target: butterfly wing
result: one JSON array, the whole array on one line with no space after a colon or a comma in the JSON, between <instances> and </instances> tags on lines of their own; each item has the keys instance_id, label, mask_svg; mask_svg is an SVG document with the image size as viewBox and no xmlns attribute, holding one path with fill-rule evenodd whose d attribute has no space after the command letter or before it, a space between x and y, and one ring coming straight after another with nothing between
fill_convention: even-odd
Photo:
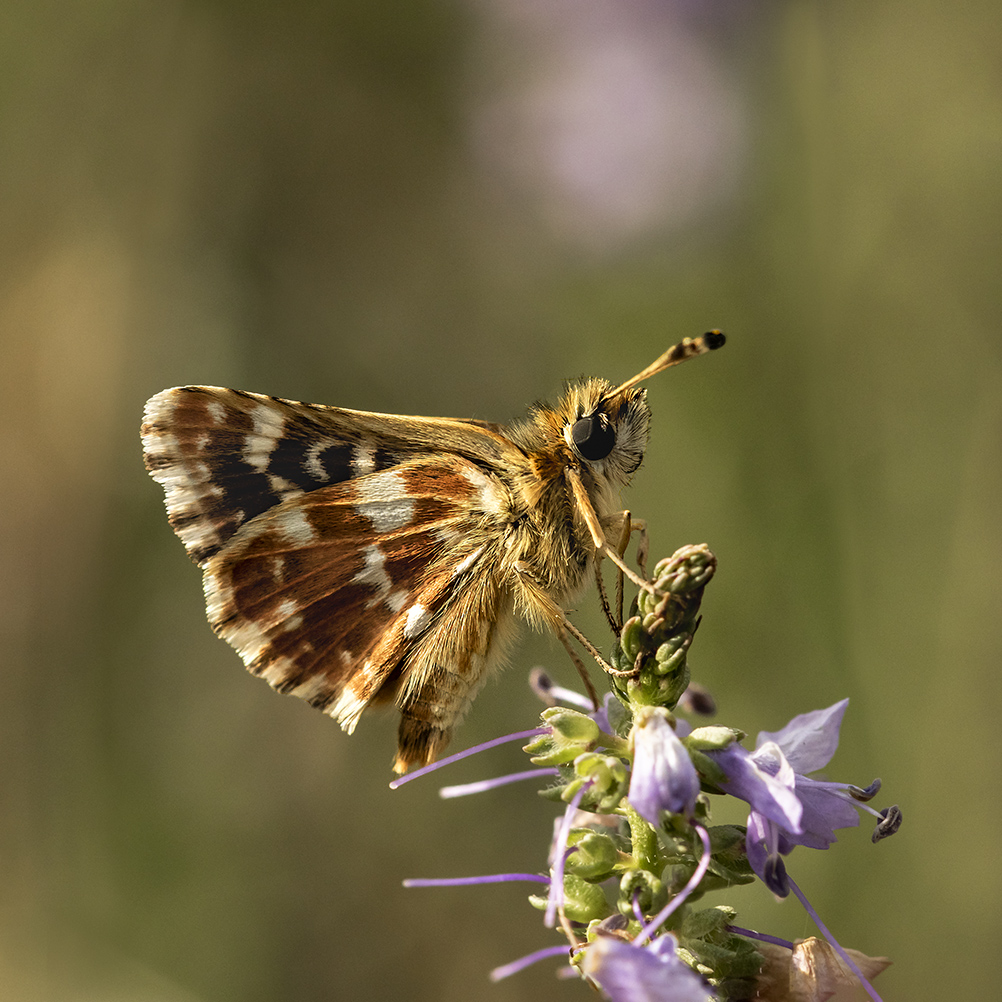
<instances>
[{"instance_id":1,"label":"butterfly wing","mask_svg":"<svg viewBox=\"0 0 1002 1002\"><path fill-rule=\"evenodd\" d=\"M523 465L525 456L494 426L482 422L376 414L300 402L219 387L185 386L162 391L147 401L142 430L145 463L153 478L164 487L169 520L193 560L200 565L213 554L244 524L283 500L326 486L387 469L414 456L445 452L461 455L486 468Z\"/></svg>"},{"instance_id":2,"label":"butterfly wing","mask_svg":"<svg viewBox=\"0 0 1002 1002\"><path fill-rule=\"evenodd\" d=\"M143 433L147 467L164 488L171 524L203 571L208 615L213 628L237 650L252 673L330 713L350 733L367 705L394 700L402 710L397 771L435 758L498 658L513 619L510 595L501 573L503 533L512 503L502 478L492 475L491 464L515 448L490 426L440 419L411 419L326 408L215 388L187 387L162 392L148 403ZM443 441L458 451L441 452Z\"/></svg>"}]
</instances>

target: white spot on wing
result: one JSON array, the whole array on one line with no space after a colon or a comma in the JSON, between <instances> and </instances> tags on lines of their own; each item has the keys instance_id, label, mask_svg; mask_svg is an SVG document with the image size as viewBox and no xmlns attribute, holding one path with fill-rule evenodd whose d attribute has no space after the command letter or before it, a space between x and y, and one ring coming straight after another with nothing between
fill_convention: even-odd
<instances>
[{"instance_id":1,"label":"white spot on wing","mask_svg":"<svg viewBox=\"0 0 1002 1002\"><path fill-rule=\"evenodd\" d=\"M476 466L472 464L462 464L462 476L476 489L480 505L483 510L492 514L500 514L505 508L505 497L494 480L485 474Z\"/></svg>"},{"instance_id":2,"label":"white spot on wing","mask_svg":"<svg viewBox=\"0 0 1002 1002\"><path fill-rule=\"evenodd\" d=\"M269 558L269 565L273 579L278 584L282 583L284 578L285 564L285 558L281 555L276 555Z\"/></svg>"},{"instance_id":3,"label":"white spot on wing","mask_svg":"<svg viewBox=\"0 0 1002 1002\"><path fill-rule=\"evenodd\" d=\"M300 628L303 623L303 618L299 613L299 607L298 603L291 599L282 599L276 609L276 619L280 621L280 627L283 632L291 632Z\"/></svg>"},{"instance_id":4,"label":"white spot on wing","mask_svg":"<svg viewBox=\"0 0 1002 1002\"><path fill-rule=\"evenodd\" d=\"M403 590L399 590L393 592L385 597L385 601L387 605L393 612L398 613L403 609L408 599L408 593Z\"/></svg>"},{"instance_id":5,"label":"white spot on wing","mask_svg":"<svg viewBox=\"0 0 1002 1002\"><path fill-rule=\"evenodd\" d=\"M206 405L206 412L215 425L220 425L224 423L226 419L227 411L224 405L219 400L209 400Z\"/></svg>"},{"instance_id":6,"label":"white spot on wing","mask_svg":"<svg viewBox=\"0 0 1002 1002\"><path fill-rule=\"evenodd\" d=\"M199 517L199 519L182 527L178 534L188 549L196 552L213 549L219 544L219 536L214 526L204 517ZM188 497L195 497L191 492L186 492Z\"/></svg>"},{"instance_id":7,"label":"white spot on wing","mask_svg":"<svg viewBox=\"0 0 1002 1002\"><path fill-rule=\"evenodd\" d=\"M279 602L276 611L278 617L284 619L295 614L299 609L298 603L291 599L287 598Z\"/></svg>"},{"instance_id":8,"label":"white spot on wing","mask_svg":"<svg viewBox=\"0 0 1002 1002\"><path fill-rule=\"evenodd\" d=\"M281 496L282 500L302 495L304 491L288 480L280 476L272 474L268 474L269 486L274 493Z\"/></svg>"},{"instance_id":9,"label":"white spot on wing","mask_svg":"<svg viewBox=\"0 0 1002 1002\"><path fill-rule=\"evenodd\" d=\"M475 562L479 558L483 551L484 547L479 547L471 553L456 565L451 572L451 578L454 578L466 572Z\"/></svg>"},{"instance_id":10,"label":"white spot on wing","mask_svg":"<svg viewBox=\"0 0 1002 1002\"><path fill-rule=\"evenodd\" d=\"M166 429L158 427L145 433L142 438L145 456L149 462L162 464L165 460L176 464L179 453L179 444L175 435ZM166 480L173 475L173 468L161 466L152 471L152 476L157 482L167 486ZM158 399L154 398L147 405L145 417L151 423L161 420L160 416L162 408L150 406Z\"/></svg>"},{"instance_id":11,"label":"white spot on wing","mask_svg":"<svg viewBox=\"0 0 1002 1002\"><path fill-rule=\"evenodd\" d=\"M286 657L280 656L273 659L262 673L260 677L264 678L268 683L274 687L279 686L296 671L295 663Z\"/></svg>"},{"instance_id":12,"label":"white spot on wing","mask_svg":"<svg viewBox=\"0 0 1002 1002\"><path fill-rule=\"evenodd\" d=\"M394 591L392 581L385 568L385 559L378 546L371 544L364 549L365 565L353 578L353 582L368 585L374 589L375 594L367 603L368 609L381 602L385 603L395 613L402 610L407 600L407 592L400 590Z\"/></svg>"},{"instance_id":13,"label":"white spot on wing","mask_svg":"<svg viewBox=\"0 0 1002 1002\"><path fill-rule=\"evenodd\" d=\"M361 699L347 687L326 711L330 716L334 717L346 733L352 734L357 724L359 719L367 704L365 700ZM365 672L370 666L367 662L362 671Z\"/></svg>"},{"instance_id":14,"label":"white spot on wing","mask_svg":"<svg viewBox=\"0 0 1002 1002\"><path fill-rule=\"evenodd\" d=\"M356 448L353 455L351 463L354 476L359 477L366 475L373 472L375 468L374 450L372 446L364 444L360 444Z\"/></svg>"},{"instance_id":15,"label":"white spot on wing","mask_svg":"<svg viewBox=\"0 0 1002 1002\"><path fill-rule=\"evenodd\" d=\"M326 482L330 480L330 475L320 460L320 454L333 444L330 440L321 440L310 445L305 457L304 465L308 473L316 480Z\"/></svg>"},{"instance_id":16,"label":"white spot on wing","mask_svg":"<svg viewBox=\"0 0 1002 1002\"><path fill-rule=\"evenodd\" d=\"M312 676L289 691L290 694L308 701L326 692L330 688L330 684L325 675L319 673Z\"/></svg>"},{"instance_id":17,"label":"white spot on wing","mask_svg":"<svg viewBox=\"0 0 1002 1002\"><path fill-rule=\"evenodd\" d=\"M246 463L259 472L264 472L268 467L272 453L285 431L285 417L275 409L262 403L257 403L250 412L254 422L254 430L247 435L242 457Z\"/></svg>"},{"instance_id":18,"label":"white spot on wing","mask_svg":"<svg viewBox=\"0 0 1002 1002\"><path fill-rule=\"evenodd\" d=\"M453 548L462 542L464 537L462 533L446 525L444 526L437 526L432 529L433 534L436 540L445 548Z\"/></svg>"},{"instance_id":19,"label":"white spot on wing","mask_svg":"<svg viewBox=\"0 0 1002 1002\"><path fill-rule=\"evenodd\" d=\"M406 483L400 473L392 468L366 477L356 482L357 501L356 510L371 521L375 530L381 534L401 529L411 524L415 508L413 500L406 494Z\"/></svg>"},{"instance_id":20,"label":"white spot on wing","mask_svg":"<svg viewBox=\"0 0 1002 1002\"><path fill-rule=\"evenodd\" d=\"M247 667L251 666L270 647L270 640L262 627L250 619L237 619L225 627L223 634L228 643L235 648Z\"/></svg>"},{"instance_id":21,"label":"white spot on wing","mask_svg":"<svg viewBox=\"0 0 1002 1002\"><path fill-rule=\"evenodd\" d=\"M286 508L277 515L275 522L276 530L282 534L290 545L297 546L304 546L314 541L316 534L309 522L305 510L295 504Z\"/></svg>"},{"instance_id":22,"label":"white spot on wing","mask_svg":"<svg viewBox=\"0 0 1002 1002\"><path fill-rule=\"evenodd\" d=\"M410 639L423 633L431 623L431 616L428 609L419 602L415 602L407 611L403 634L404 638Z\"/></svg>"}]
</instances>

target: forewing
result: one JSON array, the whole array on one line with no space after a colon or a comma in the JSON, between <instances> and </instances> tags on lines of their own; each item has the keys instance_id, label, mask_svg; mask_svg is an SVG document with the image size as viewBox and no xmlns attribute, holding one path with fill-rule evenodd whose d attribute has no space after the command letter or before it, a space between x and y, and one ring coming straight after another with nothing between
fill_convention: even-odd
<instances>
[{"instance_id":1,"label":"forewing","mask_svg":"<svg viewBox=\"0 0 1002 1002\"><path fill-rule=\"evenodd\" d=\"M142 430L145 463L153 478L164 488L169 521L194 561L200 565L219 552L242 527L276 505L309 492L382 471L427 453L456 453L487 469L520 461L521 452L506 439L498 426L457 420L384 415L310 404L218 387L188 386L162 391L147 402Z\"/></svg>"},{"instance_id":2,"label":"forewing","mask_svg":"<svg viewBox=\"0 0 1002 1002\"><path fill-rule=\"evenodd\" d=\"M502 483L459 456L441 455L406 461L391 468L284 498L241 528L203 566L208 616L213 628L237 650L250 670L281 691L297 695L335 717L350 732L367 704L392 698L414 687L407 674L417 651L437 648L436 631L450 621L471 579L494 581L491 592L480 600L474 614L482 619L498 616L503 591L497 574L506 496ZM462 643L455 637L448 654L462 653ZM441 666L453 675L458 669L455 663Z\"/></svg>"}]
</instances>

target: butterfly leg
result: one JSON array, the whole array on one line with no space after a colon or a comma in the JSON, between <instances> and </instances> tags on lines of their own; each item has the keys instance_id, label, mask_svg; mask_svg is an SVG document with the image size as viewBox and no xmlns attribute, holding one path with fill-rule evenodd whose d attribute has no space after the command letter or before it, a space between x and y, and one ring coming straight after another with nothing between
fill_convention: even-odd
<instances>
[{"instance_id":1,"label":"butterfly leg","mask_svg":"<svg viewBox=\"0 0 1002 1002\"><path fill-rule=\"evenodd\" d=\"M575 502L589 530L597 556L604 556L611 560L628 579L638 587L653 594L655 590L653 585L641 577L627 565L620 554L607 541L600 522L578 472L571 467L564 471Z\"/></svg>"},{"instance_id":2,"label":"butterfly leg","mask_svg":"<svg viewBox=\"0 0 1002 1002\"><path fill-rule=\"evenodd\" d=\"M630 523L630 533L636 531L638 535L637 550L637 561L642 577L648 580L647 564L647 560L649 552L649 540L646 520L640 519L633 519Z\"/></svg>"},{"instance_id":3,"label":"butterfly leg","mask_svg":"<svg viewBox=\"0 0 1002 1002\"><path fill-rule=\"evenodd\" d=\"M632 518L631 512L625 510L605 517L599 521L602 526L619 527L620 535L616 550L620 557L624 558L633 532L638 532L637 561L642 578L647 579L648 538L646 521ZM617 568L616 587L616 608L618 612L618 619L612 616L602 577L600 560L596 559L595 571L602 608L613 631L618 634L621 630L624 620L624 575L622 570Z\"/></svg>"},{"instance_id":4,"label":"butterfly leg","mask_svg":"<svg viewBox=\"0 0 1002 1002\"><path fill-rule=\"evenodd\" d=\"M615 668L604 659L601 654L590 641L565 615L562 626L565 633L558 634L567 649L571 650L565 638L566 634L573 636L599 664L606 673L614 677L627 678L635 677L639 673L639 668L623 670ZM584 671L579 661L572 653L572 658L579 667L579 671ZM588 692L592 692L590 684Z\"/></svg>"},{"instance_id":5,"label":"butterfly leg","mask_svg":"<svg viewBox=\"0 0 1002 1002\"><path fill-rule=\"evenodd\" d=\"M609 603L601 570L601 563L597 558L594 563L595 578L603 612L610 627L614 634L618 634L621 630L622 616L622 604L619 600L619 622L613 615L612 609ZM621 596L621 585L617 590L617 597ZM617 584L622 580L620 575L617 579Z\"/></svg>"},{"instance_id":6,"label":"butterfly leg","mask_svg":"<svg viewBox=\"0 0 1002 1002\"><path fill-rule=\"evenodd\" d=\"M623 511L621 515L622 523L618 551L620 555L624 557L629 544L633 523L630 511ZM618 571L616 597L620 628L625 621L624 608L624 575ZM643 564L641 564L642 576L646 578L646 573L643 573Z\"/></svg>"},{"instance_id":7,"label":"butterfly leg","mask_svg":"<svg viewBox=\"0 0 1002 1002\"><path fill-rule=\"evenodd\" d=\"M570 621L561 607L555 602L542 585L534 569L524 561L518 561L514 566L518 585L517 604L526 618L538 629L550 629L561 641L581 677L588 694L596 710L601 706L600 700L583 662L569 641L571 637L576 638L604 669L609 667L598 651Z\"/></svg>"},{"instance_id":8,"label":"butterfly leg","mask_svg":"<svg viewBox=\"0 0 1002 1002\"><path fill-rule=\"evenodd\" d=\"M594 565L596 580L603 612L613 632L618 635L622 629L624 620L623 609L623 586L624 578L622 572L617 569L616 582L616 607L618 615L614 616L607 597L601 567L600 555L596 554ZM620 537L617 547L618 553L623 556L628 546L632 522L628 510L605 517L599 521L604 526L619 527Z\"/></svg>"},{"instance_id":9,"label":"butterfly leg","mask_svg":"<svg viewBox=\"0 0 1002 1002\"><path fill-rule=\"evenodd\" d=\"M552 629L561 641L582 678L589 695L597 709L601 703L583 663L570 644L570 638L577 640L607 674L618 677L634 677L636 670L619 670L612 666L591 642L570 620L567 615L540 586L538 580L530 567L523 562L514 565L522 587L522 600L529 618L537 624L544 623Z\"/></svg>"},{"instance_id":10,"label":"butterfly leg","mask_svg":"<svg viewBox=\"0 0 1002 1002\"><path fill-rule=\"evenodd\" d=\"M589 697L595 710L600 709L601 701L584 664L571 643L568 634L565 630L560 630L557 634L567 653L578 672L587 691Z\"/></svg>"}]
</instances>

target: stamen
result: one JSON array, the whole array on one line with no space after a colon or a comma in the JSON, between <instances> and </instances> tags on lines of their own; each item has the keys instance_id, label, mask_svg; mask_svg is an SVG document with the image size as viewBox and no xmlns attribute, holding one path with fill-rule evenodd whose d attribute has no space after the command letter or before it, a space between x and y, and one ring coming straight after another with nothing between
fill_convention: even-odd
<instances>
[{"instance_id":1,"label":"stamen","mask_svg":"<svg viewBox=\"0 0 1002 1002\"><path fill-rule=\"evenodd\" d=\"M449 799L482 792L520 781L547 776L559 776L559 770L555 767L539 769L534 769L485 780L444 787L439 790L439 796L444 799Z\"/></svg>"},{"instance_id":2,"label":"stamen","mask_svg":"<svg viewBox=\"0 0 1002 1002\"><path fill-rule=\"evenodd\" d=\"M743 937L772 944L792 951L796 945L793 942L777 937L733 925L726 925L727 931Z\"/></svg>"},{"instance_id":3,"label":"stamen","mask_svg":"<svg viewBox=\"0 0 1002 1002\"><path fill-rule=\"evenodd\" d=\"M561 701L590 712L594 709L592 702L588 697L554 683L547 673L541 668L534 668L530 673L529 684L535 694L544 702L551 706Z\"/></svg>"},{"instance_id":4,"label":"stamen","mask_svg":"<svg viewBox=\"0 0 1002 1002\"><path fill-rule=\"evenodd\" d=\"M564 956L568 955L568 948L565 944L541 949L500 967L494 969L489 976L492 981L499 981L539 961L549 957Z\"/></svg>"},{"instance_id":5,"label":"stamen","mask_svg":"<svg viewBox=\"0 0 1002 1002\"><path fill-rule=\"evenodd\" d=\"M790 887L824 937L851 971L855 974L864 989L874 1002L883 1002L880 997L854 961L840 945L822 921L792 877L787 874L787 880Z\"/></svg>"},{"instance_id":6,"label":"stamen","mask_svg":"<svg viewBox=\"0 0 1002 1002\"><path fill-rule=\"evenodd\" d=\"M568 855L567 842L575 813L584 795L593 784L594 780L589 780L576 792L566 808L555 842L554 849L555 861L550 873L552 877L544 921L544 927L551 928L555 927L557 911L563 906L563 885L565 862Z\"/></svg>"},{"instance_id":7,"label":"stamen","mask_svg":"<svg viewBox=\"0 0 1002 1002\"><path fill-rule=\"evenodd\" d=\"M878 777L868 787L864 788L855 787L850 785L848 789L852 797L858 801L868 801L872 799L881 788L881 781Z\"/></svg>"},{"instance_id":8,"label":"stamen","mask_svg":"<svg viewBox=\"0 0 1002 1002\"><path fill-rule=\"evenodd\" d=\"M405 888L460 886L512 882L531 882L549 884L550 878L541 874L518 873L486 875L472 877L450 878L406 878L402 883Z\"/></svg>"},{"instance_id":9,"label":"stamen","mask_svg":"<svg viewBox=\"0 0 1002 1002\"><path fill-rule=\"evenodd\" d=\"M521 740L547 733L549 729L543 728L532 729L513 733L484 742L413 771L390 782L389 787L393 789L436 770L483 751L503 744Z\"/></svg>"},{"instance_id":10,"label":"stamen","mask_svg":"<svg viewBox=\"0 0 1002 1002\"><path fill-rule=\"evenodd\" d=\"M896 804L879 813L881 820L875 829L872 835L872 841L875 843L895 833L899 829L903 819L902 813L900 809Z\"/></svg>"}]
</instances>

